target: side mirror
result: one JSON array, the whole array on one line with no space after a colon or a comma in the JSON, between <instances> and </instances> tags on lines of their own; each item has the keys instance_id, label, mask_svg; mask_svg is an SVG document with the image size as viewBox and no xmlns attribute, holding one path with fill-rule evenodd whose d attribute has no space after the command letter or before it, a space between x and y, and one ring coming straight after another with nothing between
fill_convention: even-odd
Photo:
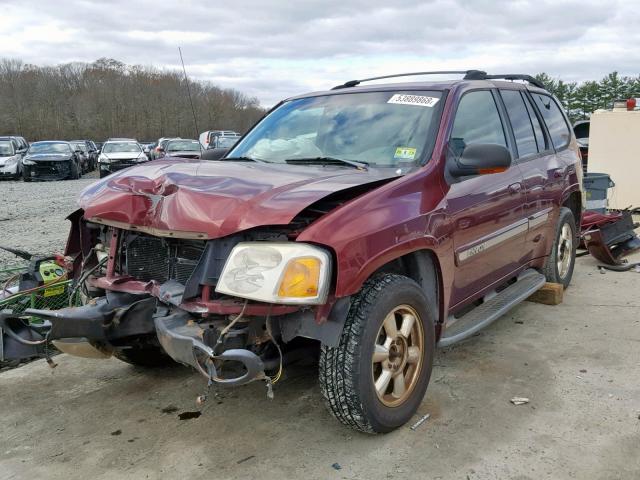
<instances>
[{"instance_id":1,"label":"side mirror","mask_svg":"<svg viewBox=\"0 0 640 480\"><path fill-rule=\"evenodd\" d=\"M215 148L211 149L206 149L202 154L200 158L204 160L219 160L223 158L227 154L230 149L228 148Z\"/></svg>"},{"instance_id":2,"label":"side mirror","mask_svg":"<svg viewBox=\"0 0 640 480\"><path fill-rule=\"evenodd\" d=\"M450 147L447 162L447 167L450 174L455 177L505 172L510 166L512 161L511 154L504 146L495 144L472 144L467 146L463 149L461 154L456 154L455 150Z\"/></svg>"}]
</instances>

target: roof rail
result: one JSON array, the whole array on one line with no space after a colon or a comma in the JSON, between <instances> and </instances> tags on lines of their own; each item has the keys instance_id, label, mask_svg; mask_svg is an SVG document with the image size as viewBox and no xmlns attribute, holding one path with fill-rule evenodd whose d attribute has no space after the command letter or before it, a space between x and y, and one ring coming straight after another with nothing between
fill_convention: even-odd
<instances>
[{"instance_id":1,"label":"roof rail","mask_svg":"<svg viewBox=\"0 0 640 480\"><path fill-rule=\"evenodd\" d=\"M417 72L407 73L388 75L357 80L353 80L345 82L344 84L333 87L332 90L335 90L344 88L348 88L356 86L363 82L392 78L409 76L426 75L451 74L456 74L460 75L467 74L473 71L428 71L426 72Z\"/></svg>"},{"instance_id":2,"label":"roof rail","mask_svg":"<svg viewBox=\"0 0 640 480\"><path fill-rule=\"evenodd\" d=\"M531 75L521 74L496 74L490 75L483 71L477 70L467 70L465 71L438 71L416 72L388 75L348 81L343 84L333 87L332 90L355 87L361 83L370 81L408 76L429 75L441 75L445 74L450 75L464 75L463 79L468 80L489 80L493 79L516 80L524 80L537 87L545 89L545 86L538 80Z\"/></svg>"},{"instance_id":3,"label":"roof rail","mask_svg":"<svg viewBox=\"0 0 640 480\"><path fill-rule=\"evenodd\" d=\"M530 75L524 74L492 74L490 75L483 71L475 70L471 70L466 73L464 80L484 80L501 79L513 81L514 80L521 80L526 81L531 84L542 89L546 89L543 83L538 80L534 77Z\"/></svg>"}]
</instances>

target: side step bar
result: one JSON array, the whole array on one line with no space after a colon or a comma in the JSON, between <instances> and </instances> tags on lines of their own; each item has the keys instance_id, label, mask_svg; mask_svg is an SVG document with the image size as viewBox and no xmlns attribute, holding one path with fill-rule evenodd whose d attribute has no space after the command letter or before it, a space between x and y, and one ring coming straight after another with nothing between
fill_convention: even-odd
<instances>
[{"instance_id":1,"label":"side step bar","mask_svg":"<svg viewBox=\"0 0 640 480\"><path fill-rule=\"evenodd\" d=\"M520 303L542 287L546 281L545 276L532 269L527 269L519 276L516 282L511 285L455 321L450 327L446 328L443 335L438 342L438 346L445 347L466 339L488 325Z\"/></svg>"}]
</instances>

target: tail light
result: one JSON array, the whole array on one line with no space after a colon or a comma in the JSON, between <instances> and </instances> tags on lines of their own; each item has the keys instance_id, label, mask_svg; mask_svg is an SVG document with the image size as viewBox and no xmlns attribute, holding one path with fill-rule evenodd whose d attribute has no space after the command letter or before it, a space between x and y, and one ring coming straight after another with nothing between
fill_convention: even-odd
<instances>
[{"instance_id":1,"label":"tail light","mask_svg":"<svg viewBox=\"0 0 640 480\"><path fill-rule=\"evenodd\" d=\"M636 98L628 98L626 102L626 107L628 111L632 111L636 108L637 100Z\"/></svg>"}]
</instances>

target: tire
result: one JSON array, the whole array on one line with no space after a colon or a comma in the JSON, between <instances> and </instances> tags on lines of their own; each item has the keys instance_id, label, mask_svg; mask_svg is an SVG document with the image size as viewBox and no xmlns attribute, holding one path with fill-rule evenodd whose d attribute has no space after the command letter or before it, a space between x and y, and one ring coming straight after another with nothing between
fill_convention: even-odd
<instances>
[{"instance_id":1,"label":"tire","mask_svg":"<svg viewBox=\"0 0 640 480\"><path fill-rule=\"evenodd\" d=\"M108 176L110 172L104 170L100 168L99 169L99 178L104 178Z\"/></svg>"},{"instance_id":2,"label":"tire","mask_svg":"<svg viewBox=\"0 0 640 480\"><path fill-rule=\"evenodd\" d=\"M80 171L78 166L75 161L72 160L70 166L70 173L69 178L73 180L81 178L80 177Z\"/></svg>"},{"instance_id":3,"label":"tire","mask_svg":"<svg viewBox=\"0 0 640 480\"><path fill-rule=\"evenodd\" d=\"M321 391L328 409L340 422L357 430L368 433L387 433L403 425L414 415L423 399L428 385L432 369L435 344L434 318L427 297L418 284L409 278L394 274L382 274L369 279L358 294L354 296L338 346L334 348L324 345L320 349L319 376ZM391 336L387 330L387 317L391 318L398 330L403 326L406 313L416 316L408 336L398 334L389 345ZM395 393L398 371L403 376L404 394L398 397ZM375 361L374 354L384 356L379 350L383 343L389 346L386 360ZM385 364L387 368L388 386L382 389ZM375 381L380 382L382 393L377 392ZM417 347L418 351L414 354L408 353Z\"/></svg>"},{"instance_id":4,"label":"tire","mask_svg":"<svg viewBox=\"0 0 640 480\"><path fill-rule=\"evenodd\" d=\"M577 243L578 245L575 219L571 210L565 207L561 207L557 225L555 231L553 247L543 269L547 282L562 284L565 289L569 286L575 265Z\"/></svg>"},{"instance_id":5,"label":"tire","mask_svg":"<svg viewBox=\"0 0 640 480\"><path fill-rule=\"evenodd\" d=\"M31 178L27 175L27 171L23 169L22 174L22 178L24 182L31 182Z\"/></svg>"},{"instance_id":6,"label":"tire","mask_svg":"<svg viewBox=\"0 0 640 480\"><path fill-rule=\"evenodd\" d=\"M175 361L163 351L161 347L131 347L133 348L120 349L116 349L113 354L114 357L126 363L136 366L148 368L158 368L173 365L177 365Z\"/></svg>"}]
</instances>

